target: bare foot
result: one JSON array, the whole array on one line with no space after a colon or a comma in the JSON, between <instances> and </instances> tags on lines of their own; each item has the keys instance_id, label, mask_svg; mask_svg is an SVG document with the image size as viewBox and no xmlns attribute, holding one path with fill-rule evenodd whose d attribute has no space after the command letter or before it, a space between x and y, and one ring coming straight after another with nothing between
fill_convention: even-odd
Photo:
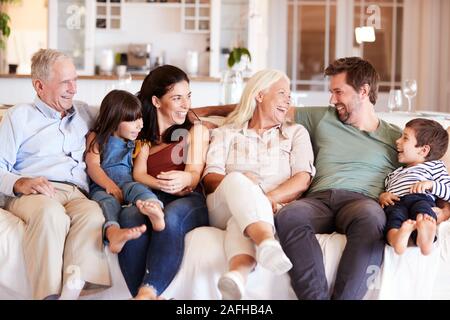
<instances>
[{"instance_id":1,"label":"bare foot","mask_svg":"<svg viewBox=\"0 0 450 320\"><path fill-rule=\"evenodd\" d=\"M145 201L137 200L136 203L137 208L138 208L141 213L148 216L155 231L161 231L165 229L164 213L158 203L154 201Z\"/></svg>"},{"instance_id":2,"label":"bare foot","mask_svg":"<svg viewBox=\"0 0 450 320\"><path fill-rule=\"evenodd\" d=\"M416 229L416 221L409 219L404 221L400 229L393 229L389 231L387 236L389 244L394 248L395 252L399 255L403 254L407 248L408 242L412 232Z\"/></svg>"},{"instance_id":3,"label":"bare foot","mask_svg":"<svg viewBox=\"0 0 450 320\"><path fill-rule=\"evenodd\" d=\"M418 234L417 239L417 243L423 255L429 255L432 251L433 247L433 243L436 235L436 220L432 217L428 215L424 214L418 214L416 219L417 223L417 230Z\"/></svg>"},{"instance_id":4,"label":"bare foot","mask_svg":"<svg viewBox=\"0 0 450 320\"><path fill-rule=\"evenodd\" d=\"M108 227L106 231L106 238L108 239L110 251L113 253L119 253L122 249L126 242L130 240L139 238L146 230L146 225L142 225L138 227L130 228L120 228L115 225L111 225L113 226Z\"/></svg>"},{"instance_id":5,"label":"bare foot","mask_svg":"<svg viewBox=\"0 0 450 320\"><path fill-rule=\"evenodd\" d=\"M139 290L137 295L135 296L134 300L166 300L162 297L157 295L155 291L152 287L148 286L141 286Z\"/></svg>"}]
</instances>

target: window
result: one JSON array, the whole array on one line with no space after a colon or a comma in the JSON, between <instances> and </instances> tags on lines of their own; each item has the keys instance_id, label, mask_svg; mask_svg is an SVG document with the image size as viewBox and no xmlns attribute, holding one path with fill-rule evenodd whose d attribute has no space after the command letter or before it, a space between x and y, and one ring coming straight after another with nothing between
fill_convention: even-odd
<instances>
[{"instance_id":1,"label":"window","mask_svg":"<svg viewBox=\"0 0 450 320\"><path fill-rule=\"evenodd\" d=\"M380 91L388 91L392 87L401 88L401 79L403 20L403 0L287 0L288 25L287 30L287 72L292 81L294 91L328 91L327 82L323 75L323 71L329 63L338 58L346 56L360 56L371 61L381 75ZM375 19L380 22L375 30L376 42L359 44L355 41L355 27L366 26Z\"/></svg>"},{"instance_id":2,"label":"window","mask_svg":"<svg viewBox=\"0 0 450 320\"><path fill-rule=\"evenodd\" d=\"M380 87L380 91L387 91L391 88L401 89L401 70L403 19L403 0L379 0L375 1L355 1L354 10L354 26L366 26L368 17L367 11L370 5L376 4L380 11L380 29L375 28L376 41L372 43L364 43L359 45L354 41L355 54L363 57L371 62L379 73L381 78Z\"/></svg>"},{"instance_id":3,"label":"window","mask_svg":"<svg viewBox=\"0 0 450 320\"><path fill-rule=\"evenodd\" d=\"M336 28L336 1L327 0L317 1L308 1L292 0L288 2L288 45L287 54L288 68L287 72L292 81L295 90L312 90L321 91L326 89L323 77L323 69L335 58Z\"/></svg>"}]
</instances>

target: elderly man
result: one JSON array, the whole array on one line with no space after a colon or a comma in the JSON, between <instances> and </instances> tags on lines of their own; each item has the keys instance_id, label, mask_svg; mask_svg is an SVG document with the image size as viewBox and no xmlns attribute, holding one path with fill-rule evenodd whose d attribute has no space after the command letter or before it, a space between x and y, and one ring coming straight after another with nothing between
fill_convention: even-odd
<instances>
[{"instance_id":1,"label":"elderly man","mask_svg":"<svg viewBox=\"0 0 450 320\"><path fill-rule=\"evenodd\" d=\"M85 197L88 186L85 163L83 159L85 148L85 136L89 130L92 118L87 111L85 104L73 101L77 89L76 84L77 76L75 67L71 59L62 53L54 50L41 50L32 56L32 83L37 95L33 103L17 105L9 109L0 125L0 192L9 196L5 208L25 222L24 255L29 279L32 289L34 299L40 299L60 294L62 299L77 299L83 289L90 289L110 286L110 276L107 261L102 251L102 237L101 232L104 219L100 206Z\"/></svg>"}]
</instances>

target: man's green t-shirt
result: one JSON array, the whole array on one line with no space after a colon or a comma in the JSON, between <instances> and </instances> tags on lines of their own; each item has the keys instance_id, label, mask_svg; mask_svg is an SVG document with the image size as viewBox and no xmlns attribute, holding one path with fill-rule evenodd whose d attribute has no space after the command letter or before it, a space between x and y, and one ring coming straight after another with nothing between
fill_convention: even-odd
<instances>
[{"instance_id":1,"label":"man's green t-shirt","mask_svg":"<svg viewBox=\"0 0 450 320\"><path fill-rule=\"evenodd\" d=\"M298 108L295 112L295 120L309 131L315 155L315 166L317 171L309 191L310 193L333 189L343 189L364 194L372 198L377 199L380 193L384 191L384 181L387 175L398 167L397 154L395 142L401 135L401 129L382 120L376 132L364 132L350 125L343 124L336 115L335 107L311 107L309 108Z\"/></svg>"}]
</instances>

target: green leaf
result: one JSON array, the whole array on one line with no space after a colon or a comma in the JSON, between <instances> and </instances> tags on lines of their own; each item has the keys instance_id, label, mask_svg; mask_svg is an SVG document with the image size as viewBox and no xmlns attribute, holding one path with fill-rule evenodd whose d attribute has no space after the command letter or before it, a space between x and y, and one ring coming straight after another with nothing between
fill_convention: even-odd
<instances>
[{"instance_id":1,"label":"green leaf","mask_svg":"<svg viewBox=\"0 0 450 320\"><path fill-rule=\"evenodd\" d=\"M228 59L227 64L229 68L232 68L235 63L234 57L233 54L230 53Z\"/></svg>"},{"instance_id":2,"label":"green leaf","mask_svg":"<svg viewBox=\"0 0 450 320\"><path fill-rule=\"evenodd\" d=\"M246 55L247 57L248 55L250 62L251 60L251 55L248 49L246 48L240 47L236 47L230 52L227 63L229 68L232 68L233 66L241 61L242 56Z\"/></svg>"},{"instance_id":3,"label":"green leaf","mask_svg":"<svg viewBox=\"0 0 450 320\"><path fill-rule=\"evenodd\" d=\"M250 61L252 60L251 54L250 53L248 49L246 48L240 48L242 53L242 55L247 55Z\"/></svg>"}]
</instances>

